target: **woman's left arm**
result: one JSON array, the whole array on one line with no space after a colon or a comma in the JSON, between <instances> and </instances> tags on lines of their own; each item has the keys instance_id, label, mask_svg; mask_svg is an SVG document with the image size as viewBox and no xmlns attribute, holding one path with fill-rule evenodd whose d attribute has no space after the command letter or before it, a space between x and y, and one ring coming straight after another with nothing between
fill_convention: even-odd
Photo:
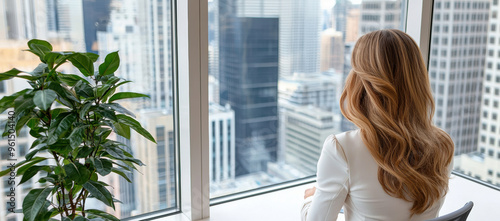
<instances>
[{"instance_id":1,"label":"woman's left arm","mask_svg":"<svg viewBox=\"0 0 500 221\"><path fill-rule=\"evenodd\" d=\"M347 163L344 152L334 136L330 136L325 141L317 166L317 175L316 190L313 196L308 197L304 200L304 204L302 208L302 221L311 220L309 221L324 220L334 220L337 218L338 214L341 209L348 194L349 178L349 173Z\"/></svg>"}]
</instances>

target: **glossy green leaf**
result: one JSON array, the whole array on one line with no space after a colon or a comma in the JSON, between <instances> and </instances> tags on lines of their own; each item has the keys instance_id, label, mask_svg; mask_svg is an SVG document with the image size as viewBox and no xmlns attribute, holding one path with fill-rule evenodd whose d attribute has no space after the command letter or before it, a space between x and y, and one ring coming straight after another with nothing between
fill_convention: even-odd
<instances>
[{"instance_id":1,"label":"glossy green leaf","mask_svg":"<svg viewBox=\"0 0 500 221\"><path fill-rule=\"evenodd\" d=\"M81 107L79 114L80 119L84 120L85 118L85 117L89 111L93 104L93 102L91 101L87 102Z\"/></svg>"},{"instance_id":2,"label":"glossy green leaf","mask_svg":"<svg viewBox=\"0 0 500 221\"><path fill-rule=\"evenodd\" d=\"M90 126L88 125L83 125L75 128L71 133L68 138L69 139L71 148L73 148L73 149L77 147L81 144L82 144L84 136L84 131Z\"/></svg>"},{"instance_id":3,"label":"glossy green leaf","mask_svg":"<svg viewBox=\"0 0 500 221\"><path fill-rule=\"evenodd\" d=\"M90 52L86 52L88 53L83 53L93 61L91 62L96 62L98 60L99 56L100 55Z\"/></svg>"},{"instance_id":4,"label":"glossy green leaf","mask_svg":"<svg viewBox=\"0 0 500 221\"><path fill-rule=\"evenodd\" d=\"M23 161L19 163L16 164L17 172L18 175L20 175L24 174L25 171L34 165L45 160L47 160L47 158L43 157L34 157L34 158L28 161Z\"/></svg>"},{"instance_id":5,"label":"glossy green leaf","mask_svg":"<svg viewBox=\"0 0 500 221\"><path fill-rule=\"evenodd\" d=\"M112 122L112 128L115 133L127 139L130 139L131 133L130 127L128 125L117 122Z\"/></svg>"},{"instance_id":6,"label":"glossy green leaf","mask_svg":"<svg viewBox=\"0 0 500 221\"><path fill-rule=\"evenodd\" d=\"M115 116L117 117L119 122L125 124L129 126L144 137L153 142L156 143L156 142L152 135L145 129L141 126L139 122L132 118L126 115L120 114Z\"/></svg>"},{"instance_id":7,"label":"glossy green leaf","mask_svg":"<svg viewBox=\"0 0 500 221\"><path fill-rule=\"evenodd\" d=\"M2 113L9 108L13 108L14 106L14 102L18 97L23 95L27 93L33 91L30 89L24 89L24 90L17 92L9 96L3 96L0 100L0 113Z\"/></svg>"},{"instance_id":8,"label":"glossy green leaf","mask_svg":"<svg viewBox=\"0 0 500 221\"><path fill-rule=\"evenodd\" d=\"M92 59L87 56L87 55L80 53L76 53L71 56L68 57L68 60L76 67L77 67L84 76L92 76L94 73L94 68Z\"/></svg>"},{"instance_id":9,"label":"glossy green leaf","mask_svg":"<svg viewBox=\"0 0 500 221\"><path fill-rule=\"evenodd\" d=\"M99 67L99 75L103 75L102 76L113 74L118 68L120 63L120 59L118 53L119 52L112 52L107 55L104 62Z\"/></svg>"},{"instance_id":10,"label":"glossy green leaf","mask_svg":"<svg viewBox=\"0 0 500 221\"><path fill-rule=\"evenodd\" d=\"M62 86L59 83L55 82L51 82L48 86L47 88L50 89L54 90L59 96L60 98L64 98L64 99L73 101L77 103L81 101L70 91L66 88Z\"/></svg>"},{"instance_id":11,"label":"glossy green leaf","mask_svg":"<svg viewBox=\"0 0 500 221\"><path fill-rule=\"evenodd\" d=\"M132 183L132 182L128 176L126 175L127 171L121 170L122 169L112 168L111 171L121 176L130 183Z\"/></svg>"},{"instance_id":12,"label":"glossy green leaf","mask_svg":"<svg viewBox=\"0 0 500 221\"><path fill-rule=\"evenodd\" d=\"M49 172L51 171L49 166L33 166L29 168L28 168L24 173L20 182L19 185L26 182L27 181L37 174L38 172L43 171Z\"/></svg>"},{"instance_id":13,"label":"glossy green leaf","mask_svg":"<svg viewBox=\"0 0 500 221\"><path fill-rule=\"evenodd\" d=\"M109 99L109 101L110 103L116 100L132 98L145 97L149 98L149 96L144 94L131 92L120 92L115 94Z\"/></svg>"},{"instance_id":14,"label":"glossy green leaf","mask_svg":"<svg viewBox=\"0 0 500 221\"><path fill-rule=\"evenodd\" d=\"M71 163L63 166L63 168L68 178L75 181L77 184L81 185L85 183L89 180L91 173L85 166L77 162L73 163Z\"/></svg>"},{"instance_id":15,"label":"glossy green leaf","mask_svg":"<svg viewBox=\"0 0 500 221\"><path fill-rule=\"evenodd\" d=\"M61 119L56 122L57 123L51 124L49 131L49 136L47 141L49 145L54 144L59 138L62 133L67 131L71 126L73 124L77 117L75 114L69 113L63 113L61 114L60 115Z\"/></svg>"},{"instance_id":16,"label":"glossy green leaf","mask_svg":"<svg viewBox=\"0 0 500 221\"><path fill-rule=\"evenodd\" d=\"M48 67L47 64L43 63L40 63L33 71L28 74L35 76L40 76L44 73L46 68Z\"/></svg>"},{"instance_id":17,"label":"glossy green leaf","mask_svg":"<svg viewBox=\"0 0 500 221\"><path fill-rule=\"evenodd\" d=\"M77 155L77 158L83 158L87 157L92 153L93 149L87 146L81 146L83 147L79 147Z\"/></svg>"},{"instance_id":18,"label":"glossy green leaf","mask_svg":"<svg viewBox=\"0 0 500 221\"><path fill-rule=\"evenodd\" d=\"M68 86L74 87L73 86L80 81L84 82L82 83L90 84L87 80L77 75L71 74L64 74L60 73L58 76L61 81Z\"/></svg>"},{"instance_id":19,"label":"glossy green leaf","mask_svg":"<svg viewBox=\"0 0 500 221\"><path fill-rule=\"evenodd\" d=\"M82 186L94 197L107 205L112 207L114 210L114 204L113 202L111 193L100 183L95 181L89 180Z\"/></svg>"},{"instance_id":20,"label":"glossy green leaf","mask_svg":"<svg viewBox=\"0 0 500 221\"><path fill-rule=\"evenodd\" d=\"M106 118L114 121L118 121L118 118L116 116L115 111L109 109L103 108L105 107L98 106L95 111L96 112L100 114L102 116Z\"/></svg>"},{"instance_id":21,"label":"glossy green leaf","mask_svg":"<svg viewBox=\"0 0 500 221\"><path fill-rule=\"evenodd\" d=\"M107 221L120 221L119 219L110 214L103 211L98 210L94 209L90 209L88 210L84 210L89 214L90 214L98 216L103 218Z\"/></svg>"},{"instance_id":22,"label":"glossy green leaf","mask_svg":"<svg viewBox=\"0 0 500 221\"><path fill-rule=\"evenodd\" d=\"M129 115L133 117L135 117L134 113L128 110L124 107L117 103L106 103L108 104L103 104L100 106L107 108L108 108L117 112Z\"/></svg>"},{"instance_id":23,"label":"glossy green leaf","mask_svg":"<svg viewBox=\"0 0 500 221\"><path fill-rule=\"evenodd\" d=\"M29 110L34 108L35 107L35 103L33 101L33 95L25 94L25 95L17 97L14 102L14 111L18 113L19 113L22 111L29 111Z\"/></svg>"},{"instance_id":24,"label":"glossy green leaf","mask_svg":"<svg viewBox=\"0 0 500 221\"><path fill-rule=\"evenodd\" d=\"M100 175L104 176L110 173L112 168L112 163L110 160L98 158L91 157L90 159L97 171Z\"/></svg>"},{"instance_id":25,"label":"glossy green leaf","mask_svg":"<svg viewBox=\"0 0 500 221\"><path fill-rule=\"evenodd\" d=\"M80 81L76 83L74 87L75 89L76 94L85 98L94 97L94 91L92 87L88 84L83 81Z\"/></svg>"},{"instance_id":26,"label":"glossy green leaf","mask_svg":"<svg viewBox=\"0 0 500 221\"><path fill-rule=\"evenodd\" d=\"M46 89L44 90L40 90L36 92L34 97L33 100L36 106L43 110L47 110L52 104L57 97L57 93L54 91L50 89Z\"/></svg>"},{"instance_id":27,"label":"glossy green leaf","mask_svg":"<svg viewBox=\"0 0 500 221\"><path fill-rule=\"evenodd\" d=\"M53 187L44 187L46 188L38 189L32 189L26 196L23 201L22 207L23 209L24 219L28 221L32 221L37 220L37 216L44 206L50 193L53 189Z\"/></svg>"}]
</instances>

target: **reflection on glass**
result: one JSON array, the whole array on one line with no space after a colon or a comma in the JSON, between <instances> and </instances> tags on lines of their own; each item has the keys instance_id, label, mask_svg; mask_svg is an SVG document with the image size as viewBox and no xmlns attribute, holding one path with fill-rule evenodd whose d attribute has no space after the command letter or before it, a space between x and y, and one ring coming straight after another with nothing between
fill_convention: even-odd
<instances>
[{"instance_id":1,"label":"reflection on glass","mask_svg":"<svg viewBox=\"0 0 500 221\"><path fill-rule=\"evenodd\" d=\"M36 38L47 40L54 45L54 50L83 51L91 52L101 55L100 62L104 60L104 55L114 51L119 51L121 63L116 75L134 82L123 86L123 90L148 94L150 99L134 99L120 104L133 111L137 118L143 125L158 140L157 145L133 135L130 141L115 135L115 139L129 145L132 153L147 165L139 168L139 173L127 174L132 183L119 176L110 176L103 181L110 184L110 190L121 203L117 203L115 211L89 199L87 208L104 209L120 218L156 211L178 208L176 187L177 171L175 135L173 124L175 118L172 97L173 91L172 61L171 0L43 0L28 0L24 1L0 1L0 73L15 67L24 70L30 70L37 66L39 61L29 53L23 52L29 39ZM0 86L0 97L22 90L29 85L14 80ZM19 158L23 158L33 139L25 130L18 140L18 146L23 148L17 151ZM21 208L23 196L31 189L41 186L36 182L23 184L17 195L18 208ZM0 221L13 220L23 220L21 215L7 214L5 209L0 209ZM2 159L0 165L3 169L8 163ZM0 189L9 188L1 181ZM0 203L6 205L5 199L1 198ZM63 72L74 73L70 68ZM3 120L7 116L3 114L0 116ZM0 151L6 149L0 146Z\"/></svg>"},{"instance_id":2,"label":"reflection on glass","mask_svg":"<svg viewBox=\"0 0 500 221\"><path fill-rule=\"evenodd\" d=\"M403 29L405 22L406 1L396 0L368 0L364 1L334 0L238 0L208 0L209 57L210 145L211 197L216 197L314 175L323 142L328 135L355 128L340 113L338 102L344 79L350 70L350 52L359 35L375 30L386 28ZM220 118L228 119L224 126L217 123Z\"/></svg>"}]
</instances>

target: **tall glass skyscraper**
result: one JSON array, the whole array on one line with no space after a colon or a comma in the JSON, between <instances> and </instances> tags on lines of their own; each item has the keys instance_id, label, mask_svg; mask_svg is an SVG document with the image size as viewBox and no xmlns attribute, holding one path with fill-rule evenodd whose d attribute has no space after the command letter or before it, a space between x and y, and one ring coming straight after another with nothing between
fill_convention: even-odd
<instances>
[{"instance_id":1,"label":"tall glass skyscraper","mask_svg":"<svg viewBox=\"0 0 500 221\"><path fill-rule=\"evenodd\" d=\"M230 104L235 113L236 163L236 176L266 170L268 162L276 161L277 151L277 135L278 121L277 100L279 29L279 17L251 17L237 16L238 4L228 0L220 0L219 5L219 36L221 44L219 53L220 65L220 101L222 105Z\"/></svg>"}]
</instances>

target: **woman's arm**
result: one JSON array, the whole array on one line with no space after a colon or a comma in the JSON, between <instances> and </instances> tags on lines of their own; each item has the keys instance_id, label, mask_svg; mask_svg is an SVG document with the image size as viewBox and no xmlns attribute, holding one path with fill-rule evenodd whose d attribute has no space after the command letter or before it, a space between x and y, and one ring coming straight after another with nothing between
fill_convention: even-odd
<instances>
[{"instance_id":1,"label":"woman's arm","mask_svg":"<svg viewBox=\"0 0 500 221\"><path fill-rule=\"evenodd\" d=\"M316 190L314 195L306 198L301 212L303 221L330 220L335 220L338 214L341 209L348 194L349 178L349 173L347 163L343 149L337 142L335 136L330 136L325 141L317 166L317 175Z\"/></svg>"}]
</instances>

